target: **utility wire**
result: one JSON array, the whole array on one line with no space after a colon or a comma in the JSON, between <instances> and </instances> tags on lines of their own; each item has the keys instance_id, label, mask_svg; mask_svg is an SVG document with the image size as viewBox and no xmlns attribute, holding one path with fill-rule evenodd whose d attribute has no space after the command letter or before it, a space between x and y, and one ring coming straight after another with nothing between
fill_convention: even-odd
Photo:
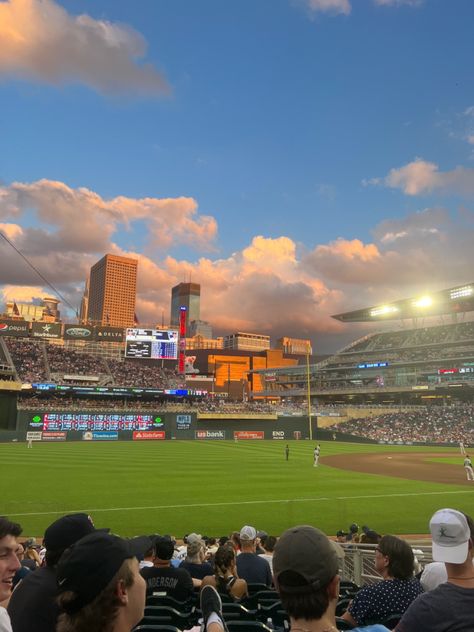
<instances>
[{"instance_id":1,"label":"utility wire","mask_svg":"<svg viewBox=\"0 0 474 632\"><path fill-rule=\"evenodd\" d=\"M48 287L52 289L55 294L61 299L61 301L71 308L78 318L78 309L71 304L51 282L38 270L18 248L8 238L1 230L0 235L21 257L34 272L45 282Z\"/></svg>"}]
</instances>

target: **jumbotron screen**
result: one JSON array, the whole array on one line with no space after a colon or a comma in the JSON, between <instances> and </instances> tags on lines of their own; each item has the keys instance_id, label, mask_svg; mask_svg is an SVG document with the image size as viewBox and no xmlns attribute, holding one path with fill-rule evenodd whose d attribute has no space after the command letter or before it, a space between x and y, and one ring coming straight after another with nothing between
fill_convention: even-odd
<instances>
[{"instance_id":1,"label":"jumbotron screen","mask_svg":"<svg viewBox=\"0 0 474 632\"><path fill-rule=\"evenodd\" d=\"M72 413L47 413L43 414L38 414L33 417L29 425L30 429L39 429L45 431L68 431L72 430L79 431L94 430L98 431L117 430L134 430L145 431L163 427L163 422L161 418L148 414L137 415L131 414L124 415L120 414Z\"/></svg>"},{"instance_id":2,"label":"jumbotron screen","mask_svg":"<svg viewBox=\"0 0 474 632\"><path fill-rule=\"evenodd\" d=\"M167 359L176 360L178 353L178 330L163 330L132 328L126 329L126 337L125 358L132 358L159 359Z\"/></svg>"}]
</instances>

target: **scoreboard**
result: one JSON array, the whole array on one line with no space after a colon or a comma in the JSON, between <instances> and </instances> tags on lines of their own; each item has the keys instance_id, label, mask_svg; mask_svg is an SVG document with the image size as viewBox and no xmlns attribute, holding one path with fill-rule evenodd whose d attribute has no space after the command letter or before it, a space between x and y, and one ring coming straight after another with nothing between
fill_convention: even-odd
<instances>
[{"instance_id":1,"label":"scoreboard","mask_svg":"<svg viewBox=\"0 0 474 632\"><path fill-rule=\"evenodd\" d=\"M30 429L37 429L45 431L86 431L90 430L101 431L137 430L142 431L154 430L164 426L162 419L149 414L136 415L132 414L114 414L64 413L46 413L44 414L35 416L29 424Z\"/></svg>"},{"instance_id":2,"label":"scoreboard","mask_svg":"<svg viewBox=\"0 0 474 632\"><path fill-rule=\"evenodd\" d=\"M161 359L167 359L176 360L178 352L178 330L163 330L132 328L126 329L126 337L125 358L132 358Z\"/></svg>"}]
</instances>

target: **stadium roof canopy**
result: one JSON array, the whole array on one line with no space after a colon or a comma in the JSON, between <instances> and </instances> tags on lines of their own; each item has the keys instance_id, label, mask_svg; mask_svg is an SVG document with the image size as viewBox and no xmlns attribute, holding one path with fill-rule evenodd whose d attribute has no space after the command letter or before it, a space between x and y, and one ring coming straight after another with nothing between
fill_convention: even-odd
<instances>
[{"instance_id":1,"label":"stadium roof canopy","mask_svg":"<svg viewBox=\"0 0 474 632\"><path fill-rule=\"evenodd\" d=\"M331 317L343 322L365 322L425 317L446 314L453 314L474 311L474 283L472 283L440 291L389 303L382 303L378 305L345 313L335 315Z\"/></svg>"}]
</instances>

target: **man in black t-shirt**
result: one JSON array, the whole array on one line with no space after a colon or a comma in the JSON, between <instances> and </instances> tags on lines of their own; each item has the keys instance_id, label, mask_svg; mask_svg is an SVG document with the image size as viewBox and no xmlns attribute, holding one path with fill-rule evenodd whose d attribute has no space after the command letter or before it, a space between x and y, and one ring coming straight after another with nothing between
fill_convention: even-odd
<instances>
[{"instance_id":1,"label":"man in black t-shirt","mask_svg":"<svg viewBox=\"0 0 474 632\"><path fill-rule=\"evenodd\" d=\"M162 537L157 537L155 543L155 553L153 563L153 567L145 567L140 571L147 584L147 593L163 593L179 601L185 601L193 595L193 582L190 574L185 568L175 568L171 566L171 561L174 551L174 543L170 538Z\"/></svg>"}]
</instances>

